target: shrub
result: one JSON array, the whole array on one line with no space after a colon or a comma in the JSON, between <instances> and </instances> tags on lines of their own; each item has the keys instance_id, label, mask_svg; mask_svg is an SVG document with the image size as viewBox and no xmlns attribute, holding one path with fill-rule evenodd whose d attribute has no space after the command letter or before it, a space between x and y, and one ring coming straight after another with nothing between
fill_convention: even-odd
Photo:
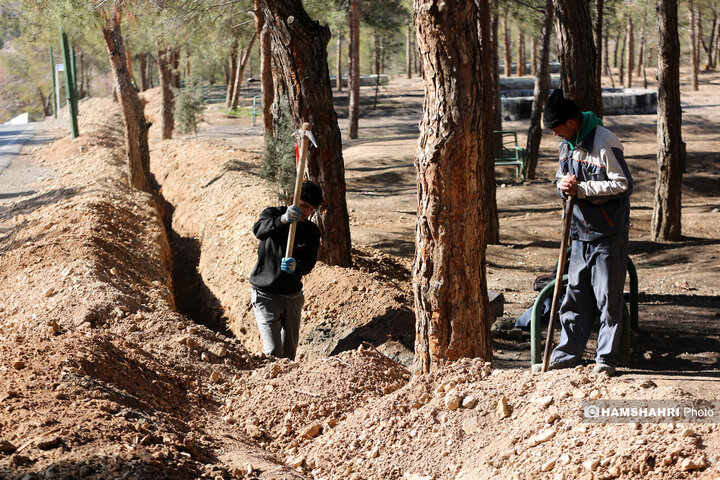
<instances>
[{"instance_id":1,"label":"shrub","mask_svg":"<svg viewBox=\"0 0 720 480\"><path fill-rule=\"evenodd\" d=\"M180 132L184 134L197 134L199 124L203 121L203 117L204 103L202 87L199 83L194 82L181 89L174 89L175 97L175 118L179 126Z\"/></svg>"},{"instance_id":2,"label":"shrub","mask_svg":"<svg viewBox=\"0 0 720 480\"><path fill-rule=\"evenodd\" d=\"M262 159L261 176L270 181L275 185L279 201L288 205L293 194L296 175L296 163L294 130L287 98L282 97L278 106L278 117L274 120L275 136L265 133L265 146Z\"/></svg>"}]
</instances>

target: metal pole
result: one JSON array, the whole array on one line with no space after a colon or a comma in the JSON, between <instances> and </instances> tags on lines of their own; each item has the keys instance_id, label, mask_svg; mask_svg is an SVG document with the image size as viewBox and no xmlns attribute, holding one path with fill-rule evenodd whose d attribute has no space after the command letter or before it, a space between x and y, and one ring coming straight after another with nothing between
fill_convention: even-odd
<instances>
[{"instance_id":1,"label":"metal pole","mask_svg":"<svg viewBox=\"0 0 720 480\"><path fill-rule=\"evenodd\" d=\"M74 139L79 136L75 98L74 81L72 69L72 62L68 39L66 33L60 28L62 46L65 68L66 92L71 123L71 133Z\"/></svg>"},{"instance_id":2,"label":"metal pole","mask_svg":"<svg viewBox=\"0 0 720 480\"><path fill-rule=\"evenodd\" d=\"M71 49L71 69L73 81L72 85L73 93L73 98L76 115L78 110L78 102L77 87L76 64L75 51L74 46Z\"/></svg>"},{"instance_id":3,"label":"metal pole","mask_svg":"<svg viewBox=\"0 0 720 480\"><path fill-rule=\"evenodd\" d=\"M59 110L61 107L61 98L60 93L61 89L58 66L63 64L59 64L55 66L55 81L56 87L55 96L57 105L58 113L59 115Z\"/></svg>"},{"instance_id":4,"label":"metal pole","mask_svg":"<svg viewBox=\"0 0 720 480\"><path fill-rule=\"evenodd\" d=\"M56 77L56 69L54 61L53 50L52 44L50 47L51 79L52 81L52 90L53 110L54 118L57 119L58 115L58 97Z\"/></svg>"}]
</instances>

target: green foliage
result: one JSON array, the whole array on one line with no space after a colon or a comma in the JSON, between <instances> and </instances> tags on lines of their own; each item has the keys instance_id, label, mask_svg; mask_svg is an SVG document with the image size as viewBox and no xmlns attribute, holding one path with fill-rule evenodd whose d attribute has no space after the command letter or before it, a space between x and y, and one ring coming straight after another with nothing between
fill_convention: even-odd
<instances>
[{"instance_id":1,"label":"green foliage","mask_svg":"<svg viewBox=\"0 0 720 480\"><path fill-rule=\"evenodd\" d=\"M295 144L293 134L293 124L291 119L288 99L284 97L279 101L279 113L275 127L275 136L265 133L265 146L262 159L261 176L270 181L275 185L279 201L287 205L293 193L296 174L295 151Z\"/></svg>"},{"instance_id":2,"label":"green foliage","mask_svg":"<svg viewBox=\"0 0 720 480\"><path fill-rule=\"evenodd\" d=\"M179 125L180 132L184 134L197 134L198 127L203 118L204 103L202 86L198 83L192 82L183 89L174 89L175 97L175 105L174 116Z\"/></svg>"}]
</instances>

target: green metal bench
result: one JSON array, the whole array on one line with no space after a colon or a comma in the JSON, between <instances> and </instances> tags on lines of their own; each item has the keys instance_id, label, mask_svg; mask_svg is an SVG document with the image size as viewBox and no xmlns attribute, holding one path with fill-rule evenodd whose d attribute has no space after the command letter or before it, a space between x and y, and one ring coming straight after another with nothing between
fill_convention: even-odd
<instances>
[{"instance_id":1,"label":"green metal bench","mask_svg":"<svg viewBox=\"0 0 720 480\"><path fill-rule=\"evenodd\" d=\"M637 272L632 260L628 256L627 269L629 277L630 295L630 303L629 310L626 302L624 305L622 322L620 363L624 366L628 366L630 359L631 337L631 329L638 330L639 326L638 313L638 281ZM532 308L531 319L531 365L541 363L543 351L542 344L541 325L540 318L545 300L552 297L555 283L555 278L541 290ZM563 277L563 284L567 284L568 276L566 273ZM570 248L568 248L568 259L570 256Z\"/></svg>"},{"instance_id":2,"label":"green metal bench","mask_svg":"<svg viewBox=\"0 0 720 480\"><path fill-rule=\"evenodd\" d=\"M526 149L518 146L516 132L512 131L493 131L494 149L494 162L496 166L514 166L516 175L525 181L525 166L527 155Z\"/></svg>"}]
</instances>

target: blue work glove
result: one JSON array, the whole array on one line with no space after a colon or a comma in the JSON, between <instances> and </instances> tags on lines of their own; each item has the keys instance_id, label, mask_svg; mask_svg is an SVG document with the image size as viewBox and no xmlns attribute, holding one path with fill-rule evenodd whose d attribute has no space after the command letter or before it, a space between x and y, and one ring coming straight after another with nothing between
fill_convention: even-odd
<instances>
[{"instance_id":1,"label":"blue work glove","mask_svg":"<svg viewBox=\"0 0 720 480\"><path fill-rule=\"evenodd\" d=\"M283 224L287 224L291 222L295 222L299 221L302 215L302 210L298 207L293 205L288 207L286 211L281 217L281 221Z\"/></svg>"},{"instance_id":2,"label":"blue work glove","mask_svg":"<svg viewBox=\"0 0 720 480\"><path fill-rule=\"evenodd\" d=\"M296 262L294 258L290 257L286 258L283 258L281 262L281 271L290 274L294 273L296 266Z\"/></svg>"}]
</instances>

